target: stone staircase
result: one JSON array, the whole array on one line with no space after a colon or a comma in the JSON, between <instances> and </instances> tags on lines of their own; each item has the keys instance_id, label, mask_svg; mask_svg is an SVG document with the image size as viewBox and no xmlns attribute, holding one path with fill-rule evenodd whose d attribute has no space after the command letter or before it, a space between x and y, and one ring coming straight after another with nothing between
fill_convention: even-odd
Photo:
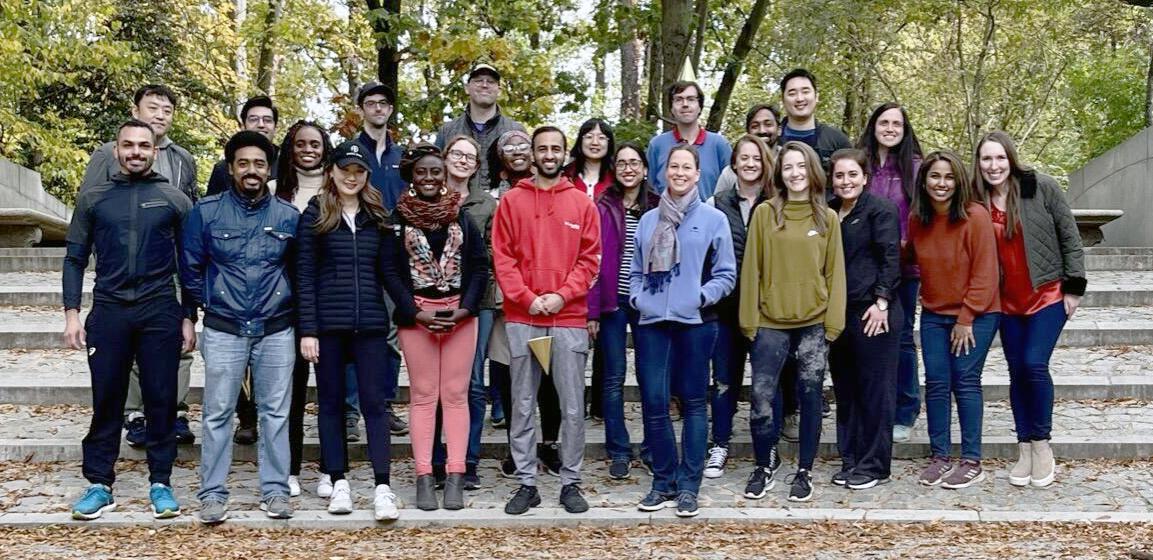
<instances>
[{"instance_id":1,"label":"stone staircase","mask_svg":"<svg viewBox=\"0 0 1153 560\"><path fill-rule=\"evenodd\" d=\"M1123 487L1118 468L1153 456L1153 248L1089 248L1089 290L1077 315L1067 326L1052 360L1057 402L1054 413L1053 448L1072 478L1081 477L1087 484L1116 479L1111 488ZM41 478L53 488L44 500L5 506L4 492L21 494L0 479L0 523L51 523L65 519L58 514L83 486L78 464L90 410L89 379L85 354L61 348L60 267L63 249L0 249L0 461L42 465ZM914 479L929 449L923 413L910 441L895 445L895 481L868 498L827 485L836 461L835 431L831 418L825 421L820 452L824 459L816 469L819 509L939 510L936 519L978 520L964 511L993 503L993 510L1015 510L1029 520L1039 512L1093 511L1126 513L1128 519L1149 513L1153 494L1135 486L1112 504L1086 504L1060 493L1072 483L1063 479L1054 489L1023 492L1008 486L1002 460L1016 456L1016 441L1008 398L1008 374L999 348L991 350L983 379L986 401L983 448L992 479L979 490L952 492L956 499L918 501L924 492L934 496L943 491L918 487ZM603 451L604 425L590 421L587 427L585 485L596 514L588 522L607 524L647 522L655 516L624 514L647 488L648 479L639 468L629 483L608 480ZM736 464L723 479L706 480L701 505L716 509L714 519L730 519L743 507L797 506L784 501L786 485L777 483L777 501L751 503L740 496L752 453L747 425L748 404L743 404L736 422L737 435L730 449ZM472 499L472 508L499 509L510 483L499 479L496 464L507 452L504 432L485 427L482 450L482 472L487 489ZM147 494L143 451L122 446L122 465L127 471L118 488L138 498ZM395 463L394 480L402 499L411 503L411 449L408 437L394 437L392 447ZM178 492L194 511L192 495L199 444L180 448L180 459L193 462L177 466ZM256 448L237 445L234 478L240 478L240 494L254 487ZM627 420L635 445L641 438L639 394L631 364L625 391ZM313 496L297 506L323 526L352 527L366 524L360 516L344 525L324 519L323 502ZM190 394L194 432L199 432L199 404L203 391L203 364L197 355ZM314 461L320 453L312 410L306 418L305 460ZM349 444L351 458L362 462L366 452L364 442ZM547 502L559 487L546 477L541 483ZM402 371L400 400L408 400L407 375ZM361 463L351 479L372 478ZM796 447L785 443L786 472ZM417 515L429 523L457 518L447 517ZM141 523L141 517L126 514L123 523ZM13 517L19 513L48 516L39 519ZM860 513L860 519L880 519L884 515ZM825 518L855 517L843 511ZM480 518L466 516L456 521L467 523ZM1003 500L1006 493L1018 494L1015 500ZM1033 497L1051 493L1054 501ZM954 432L954 448L961 438Z\"/></svg>"}]
</instances>

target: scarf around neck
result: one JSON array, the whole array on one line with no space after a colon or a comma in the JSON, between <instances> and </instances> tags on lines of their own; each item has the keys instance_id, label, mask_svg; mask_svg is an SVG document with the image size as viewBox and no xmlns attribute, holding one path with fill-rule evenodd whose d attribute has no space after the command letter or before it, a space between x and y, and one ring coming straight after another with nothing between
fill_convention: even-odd
<instances>
[{"instance_id":1,"label":"scarf around neck","mask_svg":"<svg viewBox=\"0 0 1153 560\"><path fill-rule=\"evenodd\" d=\"M432 230L438 230L456 221L458 217L460 193L454 190L430 200L425 200L418 196L403 195L398 202L396 209L409 223L418 228Z\"/></svg>"},{"instance_id":2,"label":"scarf around neck","mask_svg":"<svg viewBox=\"0 0 1153 560\"><path fill-rule=\"evenodd\" d=\"M645 269L646 289L651 293L656 293L671 281L672 276L679 273L680 251L677 230L686 215L701 203L698 193L698 188L695 184L689 192L674 200L667 187L661 195L658 207L659 220L654 229L651 239Z\"/></svg>"}]
</instances>

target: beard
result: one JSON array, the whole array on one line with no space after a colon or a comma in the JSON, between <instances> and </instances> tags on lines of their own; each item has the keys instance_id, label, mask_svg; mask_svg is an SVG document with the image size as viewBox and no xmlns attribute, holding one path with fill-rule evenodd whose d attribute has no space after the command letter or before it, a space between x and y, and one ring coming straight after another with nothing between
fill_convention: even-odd
<instances>
[{"instance_id":1,"label":"beard","mask_svg":"<svg viewBox=\"0 0 1153 560\"><path fill-rule=\"evenodd\" d=\"M561 174L563 170L562 166L558 165L555 167L553 171L547 171L538 163L534 162L533 166L537 171L539 175L545 178L552 179L556 178Z\"/></svg>"}]
</instances>

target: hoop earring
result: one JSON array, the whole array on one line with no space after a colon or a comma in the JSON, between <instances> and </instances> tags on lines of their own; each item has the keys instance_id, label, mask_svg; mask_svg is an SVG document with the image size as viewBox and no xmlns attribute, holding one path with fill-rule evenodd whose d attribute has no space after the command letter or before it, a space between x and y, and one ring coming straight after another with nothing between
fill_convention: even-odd
<instances>
[{"instance_id":1,"label":"hoop earring","mask_svg":"<svg viewBox=\"0 0 1153 560\"><path fill-rule=\"evenodd\" d=\"M441 196L446 195L448 191L447 186L442 186L439 191L439 193Z\"/></svg>"},{"instance_id":2,"label":"hoop earring","mask_svg":"<svg viewBox=\"0 0 1153 560\"><path fill-rule=\"evenodd\" d=\"M416 197L417 193L413 187L408 188L408 196L412 197Z\"/></svg>"}]
</instances>

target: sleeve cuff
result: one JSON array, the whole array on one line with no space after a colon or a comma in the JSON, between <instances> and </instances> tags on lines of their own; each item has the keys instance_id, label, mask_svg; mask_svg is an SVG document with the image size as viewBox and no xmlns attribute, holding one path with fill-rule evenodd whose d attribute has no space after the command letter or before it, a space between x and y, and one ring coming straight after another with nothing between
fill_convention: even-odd
<instances>
[{"instance_id":1,"label":"sleeve cuff","mask_svg":"<svg viewBox=\"0 0 1153 560\"><path fill-rule=\"evenodd\" d=\"M1081 296L1085 294L1087 286L1087 279L1082 277L1070 277L1062 280L1061 287L1063 293L1072 295Z\"/></svg>"}]
</instances>

